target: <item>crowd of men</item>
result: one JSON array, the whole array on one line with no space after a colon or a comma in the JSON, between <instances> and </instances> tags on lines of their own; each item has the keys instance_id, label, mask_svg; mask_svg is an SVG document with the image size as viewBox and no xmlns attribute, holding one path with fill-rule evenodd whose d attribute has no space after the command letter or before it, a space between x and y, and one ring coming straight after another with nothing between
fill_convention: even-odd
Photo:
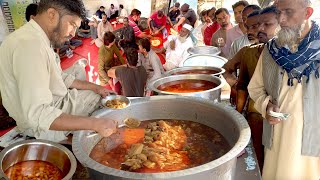
<instances>
[{"instance_id":1,"label":"crowd of men","mask_svg":"<svg viewBox=\"0 0 320 180\"><path fill-rule=\"evenodd\" d=\"M98 118L88 117L99 105L100 99L112 92L102 86L109 84L113 90L126 96L140 96L152 95L148 88L148 83L160 77L164 72L181 66L188 55L187 49L196 45L199 40L206 45L216 46L221 49L221 55L229 60L223 67L226 71L223 76L232 88L230 97L237 111L245 116L251 129L253 146L257 155L258 163L264 179L320 179L320 146L318 142L320 135L320 116L318 106L320 95L319 69L320 55L320 28L318 22L310 20L313 13L312 3L308 0L276 0L272 5L263 8L245 1L238 1L232 6L236 24L231 23L231 17L227 8L222 7L218 9L213 7L200 13L201 24L195 28L197 16L194 10L187 4L175 3L166 16L164 9L153 12L147 21L148 31L142 30L138 24L141 14L141 10L133 9L129 15L121 4L118 10L113 4L107 12L102 5L96 13L96 18L89 20L84 16L84 7L81 0L40 0L36 14L28 14L28 23L8 36L0 48L0 87L3 105L16 122L19 130L29 136L57 141L63 140L70 131L91 129L98 132L103 136L108 136L116 131L116 122L107 118ZM99 57L98 72L101 86L75 77L72 73L61 72L58 57L51 47L61 50L63 46L73 46L71 38L76 35L86 38L91 37L93 43L99 47ZM109 21L121 18L124 26L115 33ZM153 48L152 43L155 36L162 36L164 42L162 48ZM274 111L291 114L286 120L275 116ZM166 62L162 65L159 56L162 52ZM170 35L168 28L172 28L179 33Z\"/></svg>"}]
</instances>

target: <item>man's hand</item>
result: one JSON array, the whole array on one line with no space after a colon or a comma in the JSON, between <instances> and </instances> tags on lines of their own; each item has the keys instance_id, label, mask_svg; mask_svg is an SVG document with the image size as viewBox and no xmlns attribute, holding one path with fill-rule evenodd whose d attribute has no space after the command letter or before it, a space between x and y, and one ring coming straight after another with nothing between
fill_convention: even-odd
<instances>
[{"instance_id":1,"label":"man's hand","mask_svg":"<svg viewBox=\"0 0 320 180\"><path fill-rule=\"evenodd\" d=\"M269 102L266 109L266 119L268 120L269 124L274 125L279 123L280 122L282 121L278 118L273 117L269 115L270 111L279 112L279 107L275 105L270 102Z\"/></svg>"},{"instance_id":2,"label":"man's hand","mask_svg":"<svg viewBox=\"0 0 320 180\"><path fill-rule=\"evenodd\" d=\"M231 85L230 99L230 104L234 106L235 106L237 101L236 102L237 98L237 92L236 85L235 83L232 87Z\"/></svg>"},{"instance_id":3,"label":"man's hand","mask_svg":"<svg viewBox=\"0 0 320 180\"><path fill-rule=\"evenodd\" d=\"M97 94L101 95L101 97L105 98L107 96L113 94L117 94L117 93L111 90L109 90L103 87L98 85L96 91Z\"/></svg>"},{"instance_id":4,"label":"man's hand","mask_svg":"<svg viewBox=\"0 0 320 180\"><path fill-rule=\"evenodd\" d=\"M95 123L94 126L95 126L94 130L99 133L102 137L107 137L111 135L116 132L117 132L117 128L118 124L117 121L112 120L104 118L100 118L102 119L98 119L93 123Z\"/></svg>"},{"instance_id":5,"label":"man's hand","mask_svg":"<svg viewBox=\"0 0 320 180\"><path fill-rule=\"evenodd\" d=\"M154 34L157 35L160 33L160 30L155 30Z\"/></svg>"},{"instance_id":6,"label":"man's hand","mask_svg":"<svg viewBox=\"0 0 320 180\"><path fill-rule=\"evenodd\" d=\"M173 40L171 41L170 42L170 48L171 50L175 50L175 41Z\"/></svg>"},{"instance_id":7,"label":"man's hand","mask_svg":"<svg viewBox=\"0 0 320 180\"><path fill-rule=\"evenodd\" d=\"M175 25L174 24L173 29L178 32L178 27L179 26Z\"/></svg>"}]
</instances>

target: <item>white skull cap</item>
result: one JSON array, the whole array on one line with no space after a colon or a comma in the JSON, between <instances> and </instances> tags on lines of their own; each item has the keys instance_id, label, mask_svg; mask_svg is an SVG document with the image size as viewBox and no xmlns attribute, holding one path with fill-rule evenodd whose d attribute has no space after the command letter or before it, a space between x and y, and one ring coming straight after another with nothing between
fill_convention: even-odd
<instances>
[{"instance_id":1,"label":"white skull cap","mask_svg":"<svg viewBox=\"0 0 320 180\"><path fill-rule=\"evenodd\" d=\"M183 28L188 29L190 31L194 28L190 25L186 23L183 25Z\"/></svg>"}]
</instances>

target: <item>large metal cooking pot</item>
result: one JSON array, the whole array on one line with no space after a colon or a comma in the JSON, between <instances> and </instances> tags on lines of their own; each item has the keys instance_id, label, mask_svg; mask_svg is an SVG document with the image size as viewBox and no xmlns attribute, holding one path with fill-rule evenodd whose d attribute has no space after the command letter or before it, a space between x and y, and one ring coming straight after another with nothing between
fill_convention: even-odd
<instances>
[{"instance_id":1,"label":"large metal cooking pot","mask_svg":"<svg viewBox=\"0 0 320 180\"><path fill-rule=\"evenodd\" d=\"M77 164L76 160L72 152L65 147L59 144L50 141L44 140L27 140L25 141L21 141L13 144L5 148L0 154L0 163L1 167L0 172L0 179L5 180L9 179L4 173L9 167L19 162L31 160L37 160L46 161L58 167L62 172L63 180L70 180L75 172Z\"/></svg>"},{"instance_id":2,"label":"large metal cooking pot","mask_svg":"<svg viewBox=\"0 0 320 180\"><path fill-rule=\"evenodd\" d=\"M207 54L194 54L196 55L192 55L185 59L183 63L183 66L207 66L222 67L228 60L220 56Z\"/></svg>"},{"instance_id":3,"label":"large metal cooking pot","mask_svg":"<svg viewBox=\"0 0 320 180\"><path fill-rule=\"evenodd\" d=\"M153 119L173 119L188 120L201 123L215 129L223 135L232 148L226 154L215 160L197 167L187 169L178 171L159 173L137 173L124 171L111 168L103 165L90 158L89 155L93 148L101 139L99 135L89 138L85 136L91 131L77 131L73 136L73 151L78 160L89 170L91 178L98 180L108 179L113 180L123 179L127 180L132 179L160 179L183 180L192 180L196 179L203 180L215 180L213 179L226 180L235 179L235 172L237 156L248 144L250 137L250 129L246 121L242 115L224 104L214 103L211 101L199 98L178 96L153 96L149 97L131 99L131 105L127 108L118 110L102 109L95 112L92 116L101 117L105 117L116 120L120 123L124 119L131 117L143 121Z\"/></svg>"},{"instance_id":4,"label":"large metal cooking pot","mask_svg":"<svg viewBox=\"0 0 320 180\"><path fill-rule=\"evenodd\" d=\"M178 75L178 74L182 73L182 74L187 71L195 71L200 70L207 71L205 70L214 71L216 72L212 74L211 75L219 77L221 75L225 72L225 69L223 68L218 67L202 66L184 66L186 67L181 67L173 69L164 73L164 76ZM198 74L196 73L190 73L193 74Z\"/></svg>"},{"instance_id":5,"label":"large metal cooking pot","mask_svg":"<svg viewBox=\"0 0 320 180\"><path fill-rule=\"evenodd\" d=\"M220 102L221 100L220 96L221 94L221 88L225 85L225 81L220 78L214 76L202 74L189 74L187 75L176 75L164 77L162 77L153 81L148 84L149 89L155 92L160 95L176 95L185 96L200 97L206 99L212 100L216 102ZM189 79L193 79L210 81L213 82L219 86L216 87L205 91L190 93L177 93L162 91L158 89L157 88L161 85L165 83L166 83L179 80L187 80Z\"/></svg>"}]
</instances>

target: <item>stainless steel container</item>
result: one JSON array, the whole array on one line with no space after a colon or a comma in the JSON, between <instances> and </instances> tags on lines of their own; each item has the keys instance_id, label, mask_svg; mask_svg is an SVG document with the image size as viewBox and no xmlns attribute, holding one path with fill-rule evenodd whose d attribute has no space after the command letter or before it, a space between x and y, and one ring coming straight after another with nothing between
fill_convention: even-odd
<instances>
[{"instance_id":1,"label":"stainless steel container","mask_svg":"<svg viewBox=\"0 0 320 180\"><path fill-rule=\"evenodd\" d=\"M220 56L215 55L203 54L194 54L196 55L192 55L185 59L183 63L183 66L208 66L221 67L228 61L227 59Z\"/></svg>"},{"instance_id":2,"label":"stainless steel container","mask_svg":"<svg viewBox=\"0 0 320 180\"><path fill-rule=\"evenodd\" d=\"M91 131L79 131L74 133L72 144L74 153L77 158L84 166L88 168L92 179L101 180L107 180L152 179L189 180L212 180L216 179L223 180L227 180L236 179L235 174L237 155L245 148L249 141L250 137L250 129L246 121L242 115L224 104L214 103L211 101L199 98L178 96L153 96L149 97L131 99L131 105L127 108L118 110L102 109L95 112L93 116L117 120L119 123L124 119L129 117L138 119L142 121L153 119L173 119L188 120L201 123L215 129L223 135L232 148L226 154L215 160L197 167L177 171L161 173L137 173L124 171L110 168L99 163L90 158L89 155L95 145L101 140L101 136L95 136L87 139L86 134Z\"/></svg>"},{"instance_id":3,"label":"stainless steel container","mask_svg":"<svg viewBox=\"0 0 320 180\"><path fill-rule=\"evenodd\" d=\"M200 97L205 99L212 100L215 102L220 102L221 100L220 96L221 94L221 88L225 85L225 81L220 78L214 76L201 74L190 74L188 75L176 75L164 77L162 77L153 81L148 84L148 88L153 91L160 95L174 95L185 96ZM179 80L191 80L189 79L204 80L205 80L213 82L219 86L216 87L205 91L190 93L177 93L162 91L158 89L157 88L161 85L165 83L166 83Z\"/></svg>"},{"instance_id":4,"label":"stainless steel container","mask_svg":"<svg viewBox=\"0 0 320 180\"><path fill-rule=\"evenodd\" d=\"M218 55L222 52L221 51L219 48L212 46L197 46L195 47L190 47L187 51L188 53L192 55L196 54L200 54L205 55L203 54L212 55Z\"/></svg>"},{"instance_id":5,"label":"stainless steel container","mask_svg":"<svg viewBox=\"0 0 320 180\"><path fill-rule=\"evenodd\" d=\"M210 70L215 71L217 72L209 75L211 75L219 77L221 75L225 72L225 69L223 68L218 67L202 66L186 66L184 67L176 68L171 70L164 73L164 76L167 76L176 75L180 73L182 73L186 71L199 70ZM194 74L198 74L196 73L191 73Z\"/></svg>"},{"instance_id":6,"label":"stainless steel container","mask_svg":"<svg viewBox=\"0 0 320 180\"><path fill-rule=\"evenodd\" d=\"M62 171L63 175L63 180L70 180L75 172L77 164L76 160L73 154L65 147L59 144L50 141L42 140L27 140L25 141L17 142L5 148L0 154L0 163L1 167L0 172L0 179L9 179L4 173L9 167L19 162L31 160L38 160L45 161L51 163L56 166Z\"/></svg>"}]
</instances>

